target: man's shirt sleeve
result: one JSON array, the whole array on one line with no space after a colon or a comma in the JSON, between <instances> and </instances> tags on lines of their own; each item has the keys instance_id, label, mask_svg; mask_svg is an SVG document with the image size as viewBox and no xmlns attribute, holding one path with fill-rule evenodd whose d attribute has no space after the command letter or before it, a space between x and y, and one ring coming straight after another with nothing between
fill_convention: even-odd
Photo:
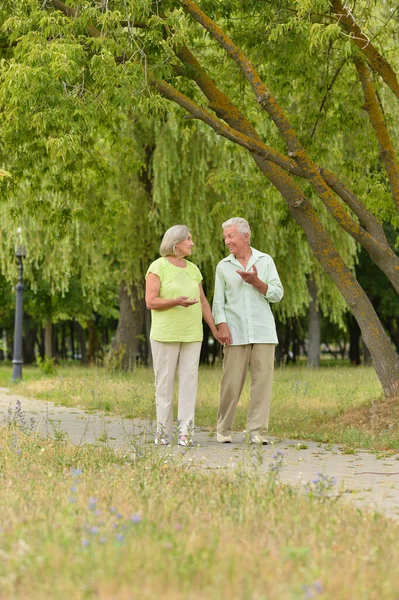
<instances>
[{"instance_id":1,"label":"man's shirt sleeve","mask_svg":"<svg viewBox=\"0 0 399 600\"><path fill-rule=\"evenodd\" d=\"M212 311L215 323L217 325L223 322L227 322L226 320L225 307L225 283L221 271L220 263L216 269L215 283L213 303Z\"/></svg>"},{"instance_id":2,"label":"man's shirt sleeve","mask_svg":"<svg viewBox=\"0 0 399 600\"><path fill-rule=\"evenodd\" d=\"M269 285L265 296L268 302L272 303L279 302L283 298L284 292L275 264L272 258L270 256L270 261L268 267L268 271L267 278L265 282Z\"/></svg>"}]
</instances>

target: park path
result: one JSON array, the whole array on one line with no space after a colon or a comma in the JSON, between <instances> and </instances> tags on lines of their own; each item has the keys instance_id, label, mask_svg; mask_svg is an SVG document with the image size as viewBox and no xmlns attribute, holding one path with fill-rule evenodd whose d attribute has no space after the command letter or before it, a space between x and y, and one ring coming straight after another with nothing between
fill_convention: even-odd
<instances>
[{"instance_id":1,"label":"park path","mask_svg":"<svg viewBox=\"0 0 399 600\"><path fill-rule=\"evenodd\" d=\"M258 450L252 450L252 460L257 461L259 471L266 473L277 452L282 452L284 464L280 477L282 482L295 486L302 486L318 478L319 474L336 478L333 494L343 490L343 497L355 503L359 508L374 510L399 519L399 455L380 458L363 450L351 455L342 454L338 445L330 445L307 441L270 439L272 443L259 449L263 460L258 460ZM35 428L42 435L56 435L62 432L67 433L72 444L108 444L113 447L132 451L139 445L152 443L154 424L150 421L125 419L119 416L113 416L60 406L47 401L28 398L9 393L8 388L0 388L0 423L6 425L9 413L15 414L17 402L21 403L22 414L28 424L32 416L35 421ZM171 451L177 455L181 454L184 461L203 469L233 469L248 463L250 450L244 442L244 433L236 433L231 444L219 444L213 435L206 431L196 430L194 439L199 445L189 449L177 447ZM158 448L160 452L171 452L164 448Z\"/></svg>"}]
</instances>

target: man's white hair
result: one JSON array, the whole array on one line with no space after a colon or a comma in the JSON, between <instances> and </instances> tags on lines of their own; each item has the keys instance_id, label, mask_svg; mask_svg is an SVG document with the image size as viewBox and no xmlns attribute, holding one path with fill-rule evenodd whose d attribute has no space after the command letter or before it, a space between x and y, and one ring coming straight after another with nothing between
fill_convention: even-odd
<instances>
[{"instance_id":1,"label":"man's white hair","mask_svg":"<svg viewBox=\"0 0 399 600\"><path fill-rule=\"evenodd\" d=\"M249 225L245 218L235 217L231 218L222 224L222 226L223 230L229 227L236 226L239 233L244 234L248 234L249 236L249 241L251 237L251 230Z\"/></svg>"},{"instance_id":2,"label":"man's white hair","mask_svg":"<svg viewBox=\"0 0 399 600\"><path fill-rule=\"evenodd\" d=\"M159 251L161 256L165 256L176 255L176 248L177 244L187 239L190 229L185 225L175 225L168 229L165 233L162 240Z\"/></svg>"}]
</instances>

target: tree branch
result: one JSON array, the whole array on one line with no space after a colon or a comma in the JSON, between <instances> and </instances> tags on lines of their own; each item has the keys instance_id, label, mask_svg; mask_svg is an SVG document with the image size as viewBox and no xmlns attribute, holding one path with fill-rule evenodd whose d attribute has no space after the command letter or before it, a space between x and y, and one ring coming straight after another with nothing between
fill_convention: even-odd
<instances>
[{"instance_id":1,"label":"tree branch","mask_svg":"<svg viewBox=\"0 0 399 600\"><path fill-rule=\"evenodd\" d=\"M72 18L76 18L79 16L79 12L78 8L72 8L68 6L60 0L49 0L49 4L51 4L55 8L62 12L67 16ZM87 24L87 30L90 37L102 37L102 32L91 24Z\"/></svg>"},{"instance_id":2,"label":"tree branch","mask_svg":"<svg viewBox=\"0 0 399 600\"><path fill-rule=\"evenodd\" d=\"M340 0L330 0L331 5L338 20L349 33L352 41L361 51L366 57L372 69L377 72L395 95L399 98L399 83L395 72L391 66L382 55L381 55L363 32L348 9L342 5Z\"/></svg>"},{"instance_id":3,"label":"tree branch","mask_svg":"<svg viewBox=\"0 0 399 600\"><path fill-rule=\"evenodd\" d=\"M268 113L276 125L287 145L290 157L295 159L302 174L309 181L319 197L332 215L345 230L360 243L367 243L368 247L373 244L371 236L359 226L343 208L337 200L329 186L321 175L320 168L313 163L300 143L285 114L259 76L256 70L241 49L237 47L224 31L197 6L193 0L180 0L181 4L198 23L209 32L236 62L243 72L255 93L258 102Z\"/></svg>"},{"instance_id":4,"label":"tree branch","mask_svg":"<svg viewBox=\"0 0 399 600\"><path fill-rule=\"evenodd\" d=\"M361 81L365 102L364 107L368 115L377 137L379 143L381 160L384 164L388 177L393 198L398 212L399 212L399 165L396 153L391 141L390 137L376 93L374 85L371 79L369 70L364 61L359 58L355 60L355 65Z\"/></svg>"}]
</instances>

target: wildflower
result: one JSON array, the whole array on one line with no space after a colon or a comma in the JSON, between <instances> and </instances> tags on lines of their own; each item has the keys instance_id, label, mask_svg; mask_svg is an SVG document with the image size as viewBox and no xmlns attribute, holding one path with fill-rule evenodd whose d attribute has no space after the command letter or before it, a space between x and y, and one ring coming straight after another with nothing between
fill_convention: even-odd
<instances>
[{"instance_id":1,"label":"wildflower","mask_svg":"<svg viewBox=\"0 0 399 600\"><path fill-rule=\"evenodd\" d=\"M141 522L142 518L137 514L135 514L131 517L131 521L136 524Z\"/></svg>"},{"instance_id":2,"label":"wildflower","mask_svg":"<svg viewBox=\"0 0 399 600\"><path fill-rule=\"evenodd\" d=\"M117 534L116 537L117 541L119 541L119 542L123 541L123 534L121 533Z\"/></svg>"},{"instance_id":3,"label":"wildflower","mask_svg":"<svg viewBox=\"0 0 399 600\"><path fill-rule=\"evenodd\" d=\"M94 511L96 507L97 500L95 498L91 497L90 497L88 502L89 508L90 510Z\"/></svg>"},{"instance_id":4,"label":"wildflower","mask_svg":"<svg viewBox=\"0 0 399 600\"><path fill-rule=\"evenodd\" d=\"M82 540L82 546L84 547L88 547L90 542L89 541L89 540L85 538L85 539Z\"/></svg>"},{"instance_id":5,"label":"wildflower","mask_svg":"<svg viewBox=\"0 0 399 600\"><path fill-rule=\"evenodd\" d=\"M90 532L94 535L97 535L99 531L99 528L95 526L94 526L90 528Z\"/></svg>"},{"instance_id":6,"label":"wildflower","mask_svg":"<svg viewBox=\"0 0 399 600\"><path fill-rule=\"evenodd\" d=\"M71 493L75 493L77 492L77 488L76 486L72 486L71 489Z\"/></svg>"},{"instance_id":7,"label":"wildflower","mask_svg":"<svg viewBox=\"0 0 399 600\"><path fill-rule=\"evenodd\" d=\"M182 528L182 524L178 523L175 526L175 530L178 531L180 531Z\"/></svg>"},{"instance_id":8,"label":"wildflower","mask_svg":"<svg viewBox=\"0 0 399 600\"><path fill-rule=\"evenodd\" d=\"M80 468L75 468L71 470L72 477L79 477L83 472L84 471Z\"/></svg>"},{"instance_id":9,"label":"wildflower","mask_svg":"<svg viewBox=\"0 0 399 600\"><path fill-rule=\"evenodd\" d=\"M315 581L314 584L314 588L317 593L321 593L323 589L322 583L319 581Z\"/></svg>"}]
</instances>

